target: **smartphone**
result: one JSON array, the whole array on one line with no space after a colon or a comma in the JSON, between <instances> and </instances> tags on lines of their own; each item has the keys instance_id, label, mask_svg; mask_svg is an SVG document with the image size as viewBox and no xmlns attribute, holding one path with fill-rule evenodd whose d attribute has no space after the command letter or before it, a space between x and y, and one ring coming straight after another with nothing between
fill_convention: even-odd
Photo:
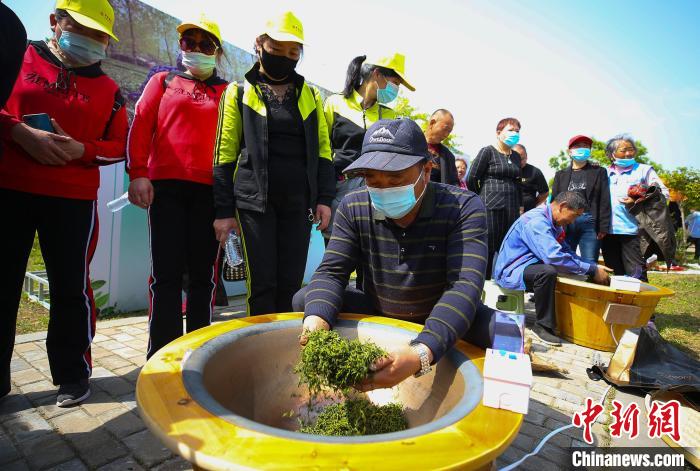
<instances>
[{"instance_id":1,"label":"smartphone","mask_svg":"<svg viewBox=\"0 0 700 471\"><path fill-rule=\"evenodd\" d=\"M51 122L51 119L48 114L44 113L39 113L37 114L25 114L22 118L25 123L29 126L33 128L54 133L56 132Z\"/></svg>"},{"instance_id":2,"label":"smartphone","mask_svg":"<svg viewBox=\"0 0 700 471\"><path fill-rule=\"evenodd\" d=\"M513 352L522 353L524 348L524 315L514 314L507 314L496 310L495 317L493 348L495 350L503 350Z\"/></svg>"}]
</instances>

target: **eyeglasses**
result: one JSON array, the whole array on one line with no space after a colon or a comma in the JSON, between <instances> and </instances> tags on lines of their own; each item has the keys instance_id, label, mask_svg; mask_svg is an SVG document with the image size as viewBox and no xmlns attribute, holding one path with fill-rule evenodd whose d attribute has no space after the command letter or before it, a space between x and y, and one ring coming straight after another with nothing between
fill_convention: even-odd
<instances>
[{"instance_id":1,"label":"eyeglasses","mask_svg":"<svg viewBox=\"0 0 700 471\"><path fill-rule=\"evenodd\" d=\"M190 37L185 36L180 38L180 46L183 51L190 52L194 51L197 47L203 53L209 55L213 55L217 51L218 47L215 42L209 39L205 39L198 42Z\"/></svg>"}]
</instances>

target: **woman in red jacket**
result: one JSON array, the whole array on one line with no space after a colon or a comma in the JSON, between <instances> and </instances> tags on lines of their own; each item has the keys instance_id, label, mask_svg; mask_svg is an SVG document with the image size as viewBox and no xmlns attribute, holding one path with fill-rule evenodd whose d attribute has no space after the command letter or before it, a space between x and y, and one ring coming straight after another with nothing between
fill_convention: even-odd
<instances>
[{"instance_id":1,"label":"woman in red jacket","mask_svg":"<svg viewBox=\"0 0 700 471\"><path fill-rule=\"evenodd\" d=\"M186 307L187 332L210 325L216 289L218 244L213 230L214 210L212 187L212 162L219 100L228 82L217 76L215 66L223 51L218 25L202 17L199 21L181 24L178 28L183 65L188 69L183 73L163 72L152 76L136 106L135 115L128 138L127 167L130 178L129 199L134 204L147 209L150 233L151 273L149 284L150 307L149 316L149 341L147 354L149 358L163 346L182 335L182 307L183 273L187 272L189 278Z\"/></svg>"},{"instance_id":2,"label":"woman in red jacket","mask_svg":"<svg viewBox=\"0 0 700 471\"><path fill-rule=\"evenodd\" d=\"M110 37L116 39L113 33L114 13L107 0L59 0L50 18L52 33L48 41L32 41L27 46L20 73L9 99L0 114L0 199L5 226L0 284L3 291L0 297L0 398L10 391L10 364L14 341L16 317L27 262L37 231L50 287L50 318L47 337L47 351L53 383L58 385L57 406L63 407L80 402L90 395L89 380L92 370L90 345L95 332L96 311L89 278L89 265L95 250L98 233L96 200L99 183L99 166L123 160L128 123L118 85L101 70L100 61L104 58Z\"/></svg>"}]
</instances>

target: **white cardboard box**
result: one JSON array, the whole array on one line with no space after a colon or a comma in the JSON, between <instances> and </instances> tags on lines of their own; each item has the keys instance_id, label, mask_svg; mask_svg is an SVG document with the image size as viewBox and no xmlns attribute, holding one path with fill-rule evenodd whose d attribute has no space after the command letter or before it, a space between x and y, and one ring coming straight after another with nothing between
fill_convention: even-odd
<instances>
[{"instance_id":1,"label":"white cardboard box","mask_svg":"<svg viewBox=\"0 0 700 471\"><path fill-rule=\"evenodd\" d=\"M627 276L610 276L610 287L617 290L624 290L637 292L641 292L641 281L635 278Z\"/></svg>"},{"instance_id":2,"label":"white cardboard box","mask_svg":"<svg viewBox=\"0 0 700 471\"><path fill-rule=\"evenodd\" d=\"M528 412L530 389L532 385L532 372L530 358L526 354L487 349L484 364L484 381L483 402L484 406L509 410L524 414Z\"/></svg>"}]
</instances>

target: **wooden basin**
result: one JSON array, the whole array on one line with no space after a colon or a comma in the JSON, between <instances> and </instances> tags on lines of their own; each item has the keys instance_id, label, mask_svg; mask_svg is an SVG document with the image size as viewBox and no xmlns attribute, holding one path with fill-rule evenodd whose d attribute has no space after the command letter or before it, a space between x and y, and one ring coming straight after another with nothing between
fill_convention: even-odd
<instances>
[{"instance_id":1,"label":"wooden basin","mask_svg":"<svg viewBox=\"0 0 700 471\"><path fill-rule=\"evenodd\" d=\"M325 437L299 433L297 420L284 417L286 411L299 411L308 397L292 370L299 356L298 336L301 328L301 314L282 314L251 317L213 325L189 334L173 342L155 354L143 368L138 380L136 395L141 414L148 427L170 448L198 467L212 469L475 469L489 465L514 440L522 421L522 415L481 405L484 352L462 341L446 355L431 373L420 378L410 378L395 388L370 392L367 397L376 404L399 400L405 408L410 429L396 433L358 437ZM336 329L344 336L371 340L388 350L413 338L423 326L382 317L343 315Z\"/></svg>"},{"instance_id":2,"label":"wooden basin","mask_svg":"<svg viewBox=\"0 0 700 471\"><path fill-rule=\"evenodd\" d=\"M675 293L667 288L653 286L642 282L642 292L616 290L606 286L563 277L558 277L555 292L555 303L557 326L561 337L576 344L603 351L613 352L616 348L616 343L612 336L610 324L606 324L603 320L603 315L608 303L613 303L633 305L641 307L641 312L636 323L632 325L612 325L612 331L618 341L626 329L643 326L647 324L659 301L663 297L671 296Z\"/></svg>"}]
</instances>

